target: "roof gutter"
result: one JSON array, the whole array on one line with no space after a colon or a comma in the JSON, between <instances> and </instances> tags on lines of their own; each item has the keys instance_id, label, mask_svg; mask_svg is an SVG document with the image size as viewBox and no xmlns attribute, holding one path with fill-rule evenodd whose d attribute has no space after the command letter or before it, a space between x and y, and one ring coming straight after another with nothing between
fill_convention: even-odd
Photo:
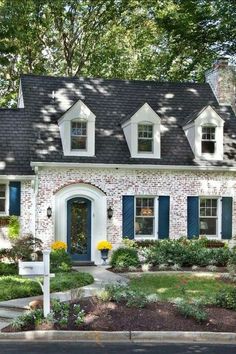
<instances>
[{"instance_id":1,"label":"roof gutter","mask_svg":"<svg viewBox=\"0 0 236 354\"><path fill-rule=\"evenodd\" d=\"M33 180L35 177L35 175L0 175L0 180L19 181L29 180Z\"/></svg>"},{"instance_id":2,"label":"roof gutter","mask_svg":"<svg viewBox=\"0 0 236 354\"><path fill-rule=\"evenodd\" d=\"M222 172L236 172L236 167L222 166L189 166L181 165L177 166L167 165L156 165L126 164L113 164L91 163L77 163L55 162L31 162L31 166L33 170L40 167L45 168L45 167L54 168L99 168L122 169L129 169L152 170L163 170L186 171L201 171Z\"/></svg>"}]
</instances>

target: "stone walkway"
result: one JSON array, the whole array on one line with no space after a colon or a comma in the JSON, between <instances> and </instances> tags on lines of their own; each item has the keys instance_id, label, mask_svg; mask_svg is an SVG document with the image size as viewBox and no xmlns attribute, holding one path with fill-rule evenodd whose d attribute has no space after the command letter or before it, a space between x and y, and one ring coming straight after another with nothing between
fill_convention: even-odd
<instances>
[{"instance_id":1,"label":"stone walkway","mask_svg":"<svg viewBox=\"0 0 236 354\"><path fill-rule=\"evenodd\" d=\"M74 269L80 272L86 272L92 274L94 278L94 283L77 289L73 289L66 291L54 293L50 294L52 299L58 299L61 301L69 301L77 298L81 296L86 297L93 296L98 291L102 289L106 284L117 283L128 283L128 278L111 272L106 269L108 267L100 266L83 266L81 267L74 267ZM28 305L31 301L35 300L42 299L42 295L37 296L17 299L5 301L0 302L0 330L4 327L13 319L17 317L22 313L28 309Z\"/></svg>"}]
</instances>

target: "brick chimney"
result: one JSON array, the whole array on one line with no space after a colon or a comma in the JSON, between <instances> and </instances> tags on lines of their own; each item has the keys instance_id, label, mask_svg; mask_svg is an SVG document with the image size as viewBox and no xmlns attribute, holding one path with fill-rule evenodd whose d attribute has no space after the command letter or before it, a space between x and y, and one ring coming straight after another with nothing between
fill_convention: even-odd
<instances>
[{"instance_id":1,"label":"brick chimney","mask_svg":"<svg viewBox=\"0 0 236 354\"><path fill-rule=\"evenodd\" d=\"M236 114L236 67L230 66L228 58L220 57L216 61L213 65L212 69L206 72L205 76L206 80L210 85L220 105L230 105L233 109Z\"/></svg>"}]
</instances>

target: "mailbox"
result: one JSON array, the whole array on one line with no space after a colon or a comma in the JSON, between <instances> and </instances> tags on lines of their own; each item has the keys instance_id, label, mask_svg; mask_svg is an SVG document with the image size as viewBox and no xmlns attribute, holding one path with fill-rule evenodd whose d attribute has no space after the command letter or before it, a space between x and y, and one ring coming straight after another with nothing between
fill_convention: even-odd
<instances>
[{"instance_id":1,"label":"mailbox","mask_svg":"<svg viewBox=\"0 0 236 354\"><path fill-rule=\"evenodd\" d=\"M19 261L19 275L26 276L43 276L44 274L44 262L29 262Z\"/></svg>"}]
</instances>

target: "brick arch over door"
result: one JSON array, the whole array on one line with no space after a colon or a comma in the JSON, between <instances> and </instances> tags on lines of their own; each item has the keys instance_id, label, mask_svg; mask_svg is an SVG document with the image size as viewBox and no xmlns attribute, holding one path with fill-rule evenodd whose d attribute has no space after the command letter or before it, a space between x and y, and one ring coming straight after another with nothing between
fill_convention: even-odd
<instances>
[{"instance_id":1,"label":"brick arch over door","mask_svg":"<svg viewBox=\"0 0 236 354\"><path fill-rule=\"evenodd\" d=\"M73 181L65 184L61 186L57 189L54 191L53 192L54 195L66 187L73 185L76 185L81 184L91 186L96 188L100 190L100 191L106 195L106 192L101 189L101 188L96 185L86 181L82 180L77 180L79 181Z\"/></svg>"}]
</instances>

